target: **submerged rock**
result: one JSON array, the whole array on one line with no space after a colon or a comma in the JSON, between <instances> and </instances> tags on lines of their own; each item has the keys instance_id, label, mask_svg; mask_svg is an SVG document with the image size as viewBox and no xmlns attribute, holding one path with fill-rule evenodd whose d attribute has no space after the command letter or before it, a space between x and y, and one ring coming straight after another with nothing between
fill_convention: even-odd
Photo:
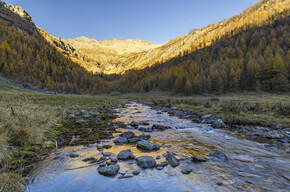
<instances>
[{"instance_id":1,"label":"submerged rock","mask_svg":"<svg viewBox=\"0 0 290 192\"><path fill-rule=\"evenodd\" d=\"M103 145L102 148L107 149L111 148L113 146L111 145L107 144L109 145Z\"/></svg>"},{"instance_id":2,"label":"submerged rock","mask_svg":"<svg viewBox=\"0 0 290 192\"><path fill-rule=\"evenodd\" d=\"M120 166L117 164L113 165L111 165L103 167L98 168L98 172L102 175L107 176L113 176L117 175L119 170L120 170Z\"/></svg>"},{"instance_id":3,"label":"submerged rock","mask_svg":"<svg viewBox=\"0 0 290 192\"><path fill-rule=\"evenodd\" d=\"M117 156L118 159L121 160L129 160L137 158L131 153L131 149L126 149L128 150L124 150L120 152Z\"/></svg>"},{"instance_id":4,"label":"submerged rock","mask_svg":"<svg viewBox=\"0 0 290 192\"><path fill-rule=\"evenodd\" d=\"M141 172L141 170L136 170L131 173L134 175L139 175Z\"/></svg>"},{"instance_id":5,"label":"submerged rock","mask_svg":"<svg viewBox=\"0 0 290 192\"><path fill-rule=\"evenodd\" d=\"M183 167L185 168L182 168L181 172L184 174L190 174L192 172L192 168L188 167Z\"/></svg>"},{"instance_id":6,"label":"submerged rock","mask_svg":"<svg viewBox=\"0 0 290 192\"><path fill-rule=\"evenodd\" d=\"M173 167L177 167L179 165L179 161L178 160L175 156L171 151L167 151L166 155L165 153L164 155L168 163Z\"/></svg>"},{"instance_id":7,"label":"submerged rock","mask_svg":"<svg viewBox=\"0 0 290 192\"><path fill-rule=\"evenodd\" d=\"M219 151L209 154L210 157L219 159L224 160L228 160L228 157L225 155L226 154L220 151Z\"/></svg>"},{"instance_id":8,"label":"submerged rock","mask_svg":"<svg viewBox=\"0 0 290 192\"><path fill-rule=\"evenodd\" d=\"M79 157L79 155L75 154L69 154L69 157L74 158Z\"/></svg>"},{"instance_id":9,"label":"submerged rock","mask_svg":"<svg viewBox=\"0 0 290 192\"><path fill-rule=\"evenodd\" d=\"M148 151L155 151L160 149L158 148L160 148L158 144L155 144L150 142L146 140L142 140L142 141L137 142L137 148L138 148Z\"/></svg>"},{"instance_id":10,"label":"submerged rock","mask_svg":"<svg viewBox=\"0 0 290 192\"><path fill-rule=\"evenodd\" d=\"M157 170L162 170L164 167L160 164L156 164L155 167Z\"/></svg>"},{"instance_id":11,"label":"submerged rock","mask_svg":"<svg viewBox=\"0 0 290 192\"><path fill-rule=\"evenodd\" d=\"M137 161L137 165L145 169L147 168L151 168L155 167L156 161L150 156L140 156L142 157L139 157L135 160Z\"/></svg>"}]
</instances>

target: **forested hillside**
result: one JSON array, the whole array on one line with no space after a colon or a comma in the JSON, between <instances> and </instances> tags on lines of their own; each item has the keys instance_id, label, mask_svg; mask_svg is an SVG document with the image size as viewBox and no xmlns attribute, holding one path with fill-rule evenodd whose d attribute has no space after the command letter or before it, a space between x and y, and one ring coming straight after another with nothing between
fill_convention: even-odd
<instances>
[{"instance_id":1,"label":"forested hillside","mask_svg":"<svg viewBox=\"0 0 290 192\"><path fill-rule=\"evenodd\" d=\"M0 2L0 71L6 76L23 82L32 84L40 89L45 89L53 91L69 93L76 93L80 94L85 93L104 93L110 91L110 84L98 76L93 74L77 64L71 61L70 58L65 56L53 47L39 34L37 29L30 17L22 8L16 6L16 7Z\"/></svg>"},{"instance_id":2,"label":"forested hillside","mask_svg":"<svg viewBox=\"0 0 290 192\"><path fill-rule=\"evenodd\" d=\"M36 28L29 15L21 8L8 5L0 1L0 72L8 77L32 84L40 89L45 89L59 92L84 94L89 93L108 93L114 90L125 92L147 92L151 90L170 91L187 95L211 93L224 93L236 91L254 91L285 92L289 91L290 73L290 54L289 50L290 42L289 22L290 12L288 0L261 0L260 2L240 14L222 22L199 29L192 30L190 34L176 38L159 47L138 53L126 54L126 58L116 59L115 64L104 67L110 69L114 66L117 72L128 71L121 75L114 74L110 75L94 74L79 64L72 61L71 53L76 54L72 46L62 41L55 42L55 38ZM151 66L141 70L131 70L144 68L144 66ZM84 58L80 56L81 61L86 62ZM50 37L50 42L47 37Z\"/></svg>"},{"instance_id":3,"label":"forested hillside","mask_svg":"<svg viewBox=\"0 0 290 192\"><path fill-rule=\"evenodd\" d=\"M219 41L208 47L189 54L185 53L163 64L156 64L155 66L139 71L130 71L120 82L119 91L137 91L146 92L155 89L166 91L173 91L176 93L183 93L189 95L193 94L214 93L221 93L246 90L253 91L273 91L278 92L289 91L290 73L290 53L289 49L290 43L290 32L289 25L290 21L289 10L286 10L280 14L280 18L276 20L273 19L269 21L270 24L259 27L249 28L230 38L226 36Z\"/></svg>"}]
</instances>

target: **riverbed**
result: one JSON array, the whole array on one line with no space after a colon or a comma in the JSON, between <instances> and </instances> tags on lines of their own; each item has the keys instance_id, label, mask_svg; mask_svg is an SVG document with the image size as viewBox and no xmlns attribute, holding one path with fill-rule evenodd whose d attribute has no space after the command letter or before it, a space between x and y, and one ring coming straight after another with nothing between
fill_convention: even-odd
<instances>
[{"instance_id":1,"label":"riverbed","mask_svg":"<svg viewBox=\"0 0 290 192\"><path fill-rule=\"evenodd\" d=\"M112 139L104 140L99 143L82 146L70 146L55 150L44 161L37 163L28 177L30 183L25 191L34 192L44 192L81 191L85 192L94 191L102 192L115 191L163 191L173 192L184 191L290 191L290 154L283 150L267 148L263 143L247 140L228 129L214 129L210 125L194 123L190 120L177 118L169 115L165 112L154 110L148 106L139 103L131 102L120 108L116 109L118 118L114 120L117 126L121 123L127 125L126 129L118 127ZM107 177L99 174L97 170L99 165L82 161L91 157L98 159L103 157L103 152L109 152L118 155L120 151L130 149L134 156L152 156L158 163L166 161L163 154L169 151L173 152L181 165L174 168L169 165L160 170L154 168L148 169L142 169L136 164L135 160L119 161L120 171L115 177ZM145 134L151 136L150 142L158 144L161 148L157 151L145 152L140 150L133 144L116 145L114 141L122 133L130 130L137 136ZM170 128L163 131L146 132L154 125L162 125ZM113 147L100 151L96 146L110 145ZM193 170L188 174L183 174L184 167ZM132 121L138 122L138 126L130 126ZM132 175L132 171L140 171L139 175ZM71 158L70 154L77 154L76 158ZM146 126L139 123L146 121Z\"/></svg>"}]
</instances>

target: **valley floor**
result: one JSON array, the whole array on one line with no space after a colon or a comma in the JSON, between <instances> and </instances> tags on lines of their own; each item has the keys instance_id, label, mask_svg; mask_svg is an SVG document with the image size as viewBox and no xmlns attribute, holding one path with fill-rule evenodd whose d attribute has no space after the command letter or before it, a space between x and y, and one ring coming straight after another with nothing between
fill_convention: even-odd
<instances>
[{"instance_id":1,"label":"valley floor","mask_svg":"<svg viewBox=\"0 0 290 192\"><path fill-rule=\"evenodd\" d=\"M8 81L0 77L0 156L1 160L0 169L0 183L1 191L21 191L25 184L25 180L21 178L21 174L26 174L30 165L46 157L49 150L55 147L55 140L62 134L67 133L71 130L66 127L65 120L70 110L74 109L79 110L85 110L93 112L101 119L107 119L103 113L97 114L102 111L105 113L110 109L131 100L137 100L152 106L163 107L177 111L184 111L195 113L198 117L208 114L212 114L214 118L221 119L228 125L254 125L285 129L290 128L290 99L289 94L259 94L249 93L208 97L194 96L190 97L163 95L163 93L139 94L132 94L115 96L105 95L101 96L83 95L67 95L57 94L55 95L29 91L18 88Z\"/></svg>"}]
</instances>

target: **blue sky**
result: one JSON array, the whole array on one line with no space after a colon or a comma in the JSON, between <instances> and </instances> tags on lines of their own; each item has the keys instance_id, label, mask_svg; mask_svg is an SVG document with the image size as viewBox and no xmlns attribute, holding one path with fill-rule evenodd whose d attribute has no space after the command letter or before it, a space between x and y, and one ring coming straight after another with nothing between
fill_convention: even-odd
<instances>
[{"instance_id":1,"label":"blue sky","mask_svg":"<svg viewBox=\"0 0 290 192\"><path fill-rule=\"evenodd\" d=\"M116 38L123 40L137 38L150 41L156 43L163 43L173 38L186 34L193 28L200 28L227 18L239 13L260 0L84 0L80 1L76 0L4 0L6 3L20 6L24 8L31 16L35 24L56 37L67 38L74 38L84 36L101 41L102 40Z\"/></svg>"}]
</instances>

